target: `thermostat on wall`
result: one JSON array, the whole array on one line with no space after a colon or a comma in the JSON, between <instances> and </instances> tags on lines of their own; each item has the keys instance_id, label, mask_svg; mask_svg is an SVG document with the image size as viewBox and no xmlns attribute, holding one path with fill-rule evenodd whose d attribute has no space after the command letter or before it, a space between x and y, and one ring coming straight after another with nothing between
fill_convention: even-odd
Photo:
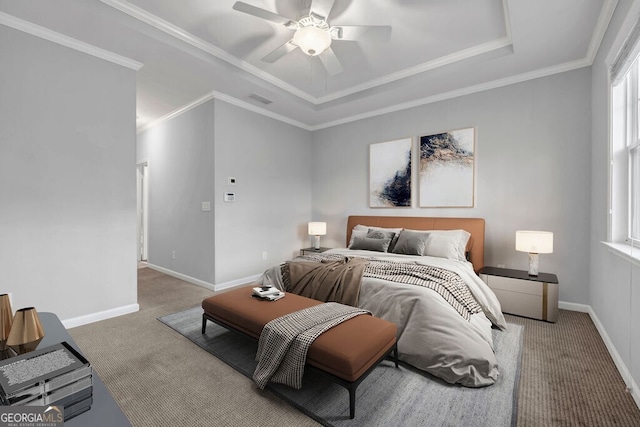
<instances>
[{"instance_id":1,"label":"thermostat on wall","mask_svg":"<svg viewBox=\"0 0 640 427\"><path fill-rule=\"evenodd\" d=\"M235 202L235 193L231 192L225 192L224 195L224 202Z\"/></svg>"}]
</instances>

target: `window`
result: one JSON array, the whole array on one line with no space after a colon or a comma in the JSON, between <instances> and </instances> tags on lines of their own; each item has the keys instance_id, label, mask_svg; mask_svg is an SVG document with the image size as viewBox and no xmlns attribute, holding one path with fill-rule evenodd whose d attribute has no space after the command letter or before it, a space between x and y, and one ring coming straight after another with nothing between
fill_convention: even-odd
<instances>
[{"instance_id":1,"label":"window","mask_svg":"<svg viewBox=\"0 0 640 427\"><path fill-rule=\"evenodd\" d=\"M616 242L628 242L633 246L640 245L640 92L640 82L639 61L636 57L622 77L615 80L612 89L612 104L611 201L611 241Z\"/></svg>"}]
</instances>

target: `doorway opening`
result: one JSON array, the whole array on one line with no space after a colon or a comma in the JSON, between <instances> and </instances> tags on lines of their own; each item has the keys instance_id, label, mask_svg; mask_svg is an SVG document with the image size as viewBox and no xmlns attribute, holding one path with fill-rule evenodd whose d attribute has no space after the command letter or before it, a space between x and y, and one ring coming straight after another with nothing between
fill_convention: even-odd
<instances>
[{"instance_id":1,"label":"doorway opening","mask_svg":"<svg viewBox=\"0 0 640 427\"><path fill-rule=\"evenodd\" d=\"M137 247L137 260L139 264L148 262L148 162L142 162L137 165Z\"/></svg>"}]
</instances>

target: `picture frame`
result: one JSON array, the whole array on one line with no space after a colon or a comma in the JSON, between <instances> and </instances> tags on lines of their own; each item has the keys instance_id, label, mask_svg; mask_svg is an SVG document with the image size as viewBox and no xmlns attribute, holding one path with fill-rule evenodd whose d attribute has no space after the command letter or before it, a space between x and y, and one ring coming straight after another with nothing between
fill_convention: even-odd
<instances>
[{"instance_id":1,"label":"picture frame","mask_svg":"<svg viewBox=\"0 0 640 427\"><path fill-rule=\"evenodd\" d=\"M413 139L409 137L401 139L370 144L369 155L369 207L374 208L396 208L412 206L412 161Z\"/></svg>"},{"instance_id":2,"label":"picture frame","mask_svg":"<svg viewBox=\"0 0 640 427\"><path fill-rule=\"evenodd\" d=\"M418 137L418 157L419 207L428 208L469 208L474 207L475 201L475 128L472 127L426 135Z\"/></svg>"}]
</instances>

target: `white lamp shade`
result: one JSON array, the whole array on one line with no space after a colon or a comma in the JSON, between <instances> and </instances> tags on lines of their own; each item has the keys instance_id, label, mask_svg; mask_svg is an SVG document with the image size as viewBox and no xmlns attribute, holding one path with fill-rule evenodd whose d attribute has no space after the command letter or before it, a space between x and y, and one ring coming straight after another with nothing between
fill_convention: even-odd
<instances>
[{"instance_id":1,"label":"white lamp shade","mask_svg":"<svg viewBox=\"0 0 640 427\"><path fill-rule=\"evenodd\" d=\"M306 54L310 56L316 56L323 52L331 43L331 37L328 32L315 26L306 26L298 29L295 33L292 42L296 45Z\"/></svg>"},{"instance_id":2,"label":"white lamp shade","mask_svg":"<svg viewBox=\"0 0 640 427\"><path fill-rule=\"evenodd\" d=\"M516 250L519 251L531 253L553 253L553 232L539 231L519 230L521 231L516 231Z\"/></svg>"},{"instance_id":3,"label":"white lamp shade","mask_svg":"<svg viewBox=\"0 0 640 427\"><path fill-rule=\"evenodd\" d=\"M308 234L311 235L318 236L322 235L326 235L326 222L309 222L308 225Z\"/></svg>"}]
</instances>

